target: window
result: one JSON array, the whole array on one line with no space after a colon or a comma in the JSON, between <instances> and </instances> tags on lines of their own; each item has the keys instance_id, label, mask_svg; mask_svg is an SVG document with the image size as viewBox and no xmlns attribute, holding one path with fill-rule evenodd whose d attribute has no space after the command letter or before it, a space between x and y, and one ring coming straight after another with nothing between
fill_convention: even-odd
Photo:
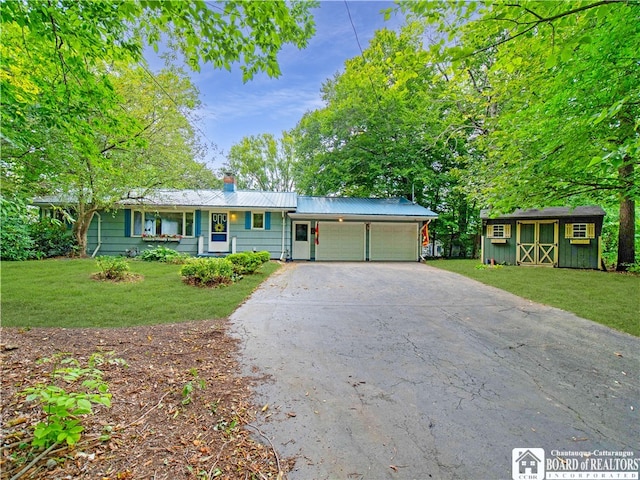
<instances>
[{"instance_id":1,"label":"window","mask_svg":"<svg viewBox=\"0 0 640 480\"><path fill-rule=\"evenodd\" d=\"M595 238L595 224L591 223L569 223L565 225L565 238L574 239L586 239Z\"/></svg>"},{"instance_id":2,"label":"window","mask_svg":"<svg viewBox=\"0 0 640 480\"><path fill-rule=\"evenodd\" d=\"M194 235L194 212L178 212L174 211L168 212L149 212L134 210L132 217L133 226L132 231L133 236L172 236L174 237L185 236L189 237Z\"/></svg>"},{"instance_id":3,"label":"window","mask_svg":"<svg viewBox=\"0 0 640 480\"><path fill-rule=\"evenodd\" d=\"M493 224L491 225L487 225L487 237L492 238L511 238L511 224Z\"/></svg>"},{"instance_id":4,"label":"window","mask_svg":"<svg viewBox=\"0 0 640 480\"><path fill-rule=\"evenodd\" d=\"M265 216L263 212L252 212L252 229L263 229L265 228L264 219Z\"/></svg>"}]
</instances>

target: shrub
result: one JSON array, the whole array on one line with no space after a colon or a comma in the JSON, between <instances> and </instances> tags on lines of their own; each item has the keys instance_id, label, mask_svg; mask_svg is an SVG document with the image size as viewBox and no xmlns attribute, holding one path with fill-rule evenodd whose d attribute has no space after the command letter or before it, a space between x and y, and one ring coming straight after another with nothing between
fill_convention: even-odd
<instances>
[{"instance_id":1,"label":"shrub","mask_svg":"<svg viewBox=\"0 0 640 480\"><path fill-rule=\"evenodd\" d=\"M29 224L35 219L30 215L24 200L16 197L7 197L0 194L0 258L3 260L26 260L35 257L34 245L29 233Z\"/></svg>"},{"instance_id":2,"label":"shrub","mask_svg":"<svg viewBox=\"0 0 640 480\"><path fill-rule=\"evenodd\" d=\"M30 225L30 235L34 243L34 247L38 257L43 258L68 255L75 251L75 242L70 232L64 223L55 219L46 217L35 223Z\"/></svg>"},{"instance_id":3,"label":"shrub","mask_svg":"<svg viewBox=\"0 0 640 480\"><path fill-rule=\"evenodd\" d=\"M2 226L0 229L0 259L5 260L17 261L30 259L35 257L34 246L34 241L30 238L28 225L22 218L10 217L6 217L2 219Z\"/></svg>"},{"instance_id":4,"label":"shrub","mask_svg":"<svg viewBox=\"0 0 640 480\"><path fill-rule=\"evenodd\" d=\"M238 275L252 274L258 269L263 262L257 254L253 252L243 252L229 255L225 258L233 264L234 272Z\"/></svg>"},{"instance_id":5,"label":"shrub","mask_svg":"<svg viewBox=\"0 0 640 480\"><path fill-rule=\"evenodd\" d=\"M262 263L266 263L270 261L271 257L271 255L269 251L261 251L256 253L259 257L260 258Z\"/></svg>"},{"instance_id":6,"label":"shrub","mask_svg":"<svg viewBox=\"0 0 640 480\"><path fill-rule=\"evenodd\" d=\"M188 254L179 252L171 248L160 245L154 248L145 250L139 255L139 258L145 261L155 261L174 264L184 264L190 257Z\"/></svg>"},{"instance_id":7,"label":"shrub","mask_svg":"<svg viewBox=\"0 0 640 480\"><path fill-rule=\"evenodd\" d=\"M270 253L267 251L263 251L259 252L243 252L229 255L225 258L234 264L234 272L238 275L251 274L255 273L260 266L270 260Z\"/></svg>"},{"instance_id":8,"label":"shrub","mask_svg":"<svg viewBox=\"0 0 640 480\"><path fill-rule=\"evenodd\" d=\"M97 258L97 264L101 271L97 275L98 279L120 281L127 279L129 276L130 267L126 260L120 257L101 256Z\"/></svg>"},{"instance_id":9,"label":"shrub","mask_svg":"<svg viewBox=\"0 0 640 480\"><path fill-rule=\"evenodd\" d=\"M192 285L213 287L214 286L230 284L233 282L234 272L233 264L229 260L222 258L193 258L186 261L186 263L181 267L180 274L183 278L184 282Z\"/></svg>"}]
</instances>

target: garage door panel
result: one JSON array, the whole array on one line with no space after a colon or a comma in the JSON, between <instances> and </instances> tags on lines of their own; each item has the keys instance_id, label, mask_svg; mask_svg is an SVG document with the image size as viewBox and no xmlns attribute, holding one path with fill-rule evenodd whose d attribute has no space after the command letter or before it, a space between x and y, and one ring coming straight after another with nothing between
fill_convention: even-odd
<instances>
[{"instance_id":1,"label":"garage door panel","mask_svg":"<svg viewBox=\"0 0 640 480\"><path fill-rule=\"evenodd\" d=\"M393 223L371 223L370 230L370 259L373 261L417 261L418 257L418 223L405 224Z\"/></svg>"},{"instance_id":2,"label":"garage door panel","mask_svg":"<svg viewBox=\"0 0 640 480\"><path fill-rule=\"evenodd\" d=\"M319 229L319 243L316 248L316 259L326 261L330 260L339 261L361 261L365 260L365 242L366 228L364 223L360 222L320 222Z\"/></svg>"}]
</instances>

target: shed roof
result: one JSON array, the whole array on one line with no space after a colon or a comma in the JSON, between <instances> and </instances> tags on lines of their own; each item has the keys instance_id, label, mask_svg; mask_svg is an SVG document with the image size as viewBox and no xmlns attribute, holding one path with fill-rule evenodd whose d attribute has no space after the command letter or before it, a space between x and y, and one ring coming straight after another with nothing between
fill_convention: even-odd
<instances>
[{"instance_id":1,"label":"shed roof","mask_svg":"<svg viewBox=\"0 0 640 480\"><path fill-rule=\"evenodd\" d=\"M532 218L560 218L585 216L583 217L604 216L606 212L599 206L581 206L577 207L550 207L542 209L531 209L525 210L519 209L510 214L506 214L493 217L490 216L490 209L481 210L480 218L487 219L493 218L504 219L508 218L512 219L523 218L527 219Z\"/></svg>"},{"instance_id":2,"label":"shed roof","mask_svg":"<svg viewBox=\"0 0 640 480\"><path fill-rule=\"evenodd\" d=\"M437 218L436 214L430 210L401 197L391 198L355 198L333 197L319 197L299 196L296 213L300 215L335 215L374 216L378 215L391 216L425 218Z\"/></svg>"}]
</instances>

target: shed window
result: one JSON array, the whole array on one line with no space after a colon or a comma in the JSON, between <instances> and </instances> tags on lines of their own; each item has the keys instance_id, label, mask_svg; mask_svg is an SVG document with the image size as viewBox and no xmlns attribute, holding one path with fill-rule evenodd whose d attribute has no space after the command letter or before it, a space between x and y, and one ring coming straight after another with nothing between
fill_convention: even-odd
<instances>
[{"instance_id":1,"label":"shed window","mask_svg":"<svg viewBox=\"0 0 640 480\"><path fill-rule=\"evenodd\" d=\"M487 238L511 238L511 224L492 224L487 226Z\"/></svg>"},{"instance_id":2,"label":"shed window","mask_svg":"<svg viewBox=\"0 0 640 480\"><path fill-rule=\"evenodd\" d=\"M179 212L175 211L167 212L158 211L154 212L147 212L139 210L134 210L132 217L132 230L133 236L142 236L146 237L161 236L194 236L194 212Z\"/></svg>"},{"instance_id":3,"label":"shed window","mask_svg":"<svg viewBox=\"0 0 640 480\"><path fill-rule=\"evenodd\" d=\"M565 225L565 238L574 239L586 239L595 238L595 224L591 223L570 223Z\"/></svg>"}]
</instances>

